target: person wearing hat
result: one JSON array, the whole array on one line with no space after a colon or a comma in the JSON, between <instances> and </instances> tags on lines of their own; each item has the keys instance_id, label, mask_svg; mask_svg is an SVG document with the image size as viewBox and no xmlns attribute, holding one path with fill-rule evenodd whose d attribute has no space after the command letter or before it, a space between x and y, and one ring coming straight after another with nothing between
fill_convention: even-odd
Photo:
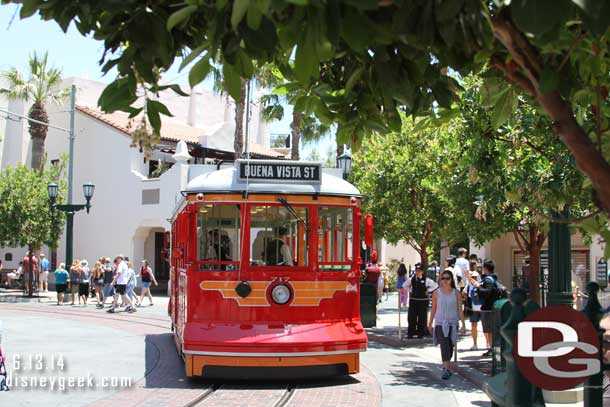
<instances>
[{"instance_id":1,"label":"person wearing hat","mask_svg":"<svg viewBox=\"0 0 610 407\"><path fill-rule=\"evenodd\" d=\"M410 279L406 279L403 287L410 291L408 315L408 325L407 338L410 339L417 335L420 339L426 334L427 318L427 313L429 302L429 298L428 293L435 290L438 286L432 279L428 278L424 275L424 269L421 263L415 264L415 275Z\"/></svg>"},{"instance_id":2,"label":"person wearing hat","mask_svg":"<svg viewBox=\"0 0 610 407\"><path fill-rule=\"evenodd\" d=\"M465 310L471 324L471 334L473 341L473 345L470 350L478 350L478 346L477 342L478 336L478 324L481 320L481 304L476 294L476 287L480 279L480 275L477 270L477 262L475 261L470 264L469 280L465 290L466 301Z\"/></svg>"}]
</instances>

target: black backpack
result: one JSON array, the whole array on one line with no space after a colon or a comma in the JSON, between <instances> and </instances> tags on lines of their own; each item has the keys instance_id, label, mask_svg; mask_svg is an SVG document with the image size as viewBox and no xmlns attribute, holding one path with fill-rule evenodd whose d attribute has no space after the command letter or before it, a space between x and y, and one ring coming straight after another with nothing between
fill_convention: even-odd
<instances>
[{"instance_id":1,"label":"black backpack","mask_svg":"<svg viewBox=\"0 0 610 407\"><path fill-rule=\"evenodd\" d=\"M493 289L490 295L494 301L502 299L508 298L508 292L506 288L498 279L491 276L484 276L483 281L488 278L492 279L494 284ZM481 298L478 289L476 293L479 302L483 303L487 299Z\"/></svg>"},{"instance_id":2,"label":"black backpack","mask_svg":"<svg viewBox=\"0 0 610 407\"><path fill-rule=\"evenodd\" d=\"M273 266L280 265L284 264L285 260L281 254L281 248L285 243L278 239L268 239L265 251L265 255L264 258L267 266Z\"/></svg>"}]
</instances>

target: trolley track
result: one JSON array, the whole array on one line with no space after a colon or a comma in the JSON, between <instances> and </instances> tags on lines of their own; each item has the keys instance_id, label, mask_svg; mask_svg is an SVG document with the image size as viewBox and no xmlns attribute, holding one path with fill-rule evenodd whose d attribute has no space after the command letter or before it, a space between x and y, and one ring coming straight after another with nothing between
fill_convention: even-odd
<instances>
[{"instance_id":1,"label":"trolley track","mask_svg":"<svg viewBox=\"0 0 610 407\"><path fill-rule=\"evenodd\" d=\"M270 407L286 407L290 402L297 388L296 384L289 384L284 386L275 384L271 385L265 384L254 385L245 383L216 383L205 390L193 400L182 407L203 407L223 405L229 407L246 406L249 402L258 406L266 405Z\"/></svg>"}]
</instances>

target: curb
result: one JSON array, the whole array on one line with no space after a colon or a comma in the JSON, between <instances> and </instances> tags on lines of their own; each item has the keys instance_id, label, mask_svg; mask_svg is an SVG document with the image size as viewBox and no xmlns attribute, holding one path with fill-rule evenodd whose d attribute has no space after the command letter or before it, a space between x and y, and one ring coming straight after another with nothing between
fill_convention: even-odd
<instances>
[{"instance_id":1,"label":"curb","mask_svg":"<svg viewBox=\"0 0 610 407\"><path fill-rule=\"evenodd\" d=\"M400 340L396 337L385 335L380 334L368 331L366 331L369 340L373 342L384 344L389 346L398 347L402 347L419 346L423 345L432 344L432 338L424 338L402 339Z\"/></svg>"}]
</instances>

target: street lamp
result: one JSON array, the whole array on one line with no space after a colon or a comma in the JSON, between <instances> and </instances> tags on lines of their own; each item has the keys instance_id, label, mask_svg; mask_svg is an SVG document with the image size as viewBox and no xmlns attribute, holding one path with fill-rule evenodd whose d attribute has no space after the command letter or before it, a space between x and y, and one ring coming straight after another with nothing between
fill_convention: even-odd
<instances>
[{"instance_id":1,"label":"street lamp","mask_svg":"<svg viewBox=\"0 0 610 407\"><path fill-rule=\"evenodd\" d=\"M47 187L51 209L53 211L58 210L66 213L67 217L66 228L66 266L70 267L73 255L73 222L74 214L79 211L85 209L88 214L92 204L90 203L94 193L95 187L90 181L83 184L83 193L86 200L86 204L65 204L59 205L55 203L58 191L58 183L49 183Z\"/></svg>"},{"instance_id":2,"label":"street lamp","mask_svg":"<svg viewBox=\"0 0 610 407\"><path fill-rule=\"evenodd\" d=\"M341 155L337 157L337 167L343 170L343 179L347 179L351 171L352 157L350 152L344 150L344 151Z\"/></svg>"}]
</instances>

